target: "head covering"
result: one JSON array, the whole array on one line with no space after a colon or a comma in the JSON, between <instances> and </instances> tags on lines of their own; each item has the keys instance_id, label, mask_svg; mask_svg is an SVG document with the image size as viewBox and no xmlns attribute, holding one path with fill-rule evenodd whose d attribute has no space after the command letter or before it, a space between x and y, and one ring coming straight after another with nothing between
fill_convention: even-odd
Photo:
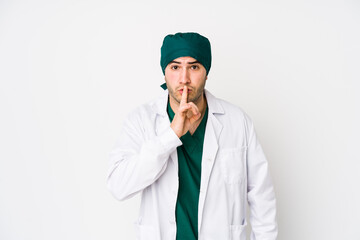
<instances>
[{"instance_id":1,"label":"head covering","mask_svg":"<svg viewBox=\"0 0 360 240\"><path fill-rule=\"evenodd\" d=\"M209 40L205 37L197 33L193 32L181 33L180 32L175 34L170 34L165 37L161 49L161 57L160 64L164 75L165 73L165 69L168 64L173 60L177 58L187 56L192 57L201 63L205 67L207 75L208 75L211 65L211 48Z\"/></svg>"}]
</instances>

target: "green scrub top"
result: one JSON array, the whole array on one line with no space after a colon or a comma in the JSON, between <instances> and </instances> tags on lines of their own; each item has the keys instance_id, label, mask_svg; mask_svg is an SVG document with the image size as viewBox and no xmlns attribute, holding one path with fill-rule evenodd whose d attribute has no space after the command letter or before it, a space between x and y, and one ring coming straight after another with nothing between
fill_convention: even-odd
<instances>
[{"instance_id":1,"label":"green scrub top","mask_svg":"<svg viewBox=\"0 0 360 240\"><path fill-rule=\"evenodd\" d=\"M177 148L178 160L178 167L179 187L176 206L176 219L177 231L176 240L194 240L198 239L198 207L201 176L201 164L205 131L208 115L208 106L206 109L203 119L192 136L189 131L179 139L184 143ZM170 105L170 101L168 102L167 112L171 123L175 114Z\"/></svg>"}]
</instances>

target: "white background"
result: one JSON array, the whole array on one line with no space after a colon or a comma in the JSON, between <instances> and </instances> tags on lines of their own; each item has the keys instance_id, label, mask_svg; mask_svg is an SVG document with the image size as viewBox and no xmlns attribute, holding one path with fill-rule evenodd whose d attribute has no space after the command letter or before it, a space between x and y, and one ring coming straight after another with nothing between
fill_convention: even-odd
<instances>
[{"instance_id":1,"label":"white background","mask_svg":"<svg viewBox=\"0 0 360 240\"><path fill-rule=\"evenodd\" d=\"M166 34L182 31L196 31L208 37L212 43L213 63L206 88L217 96L242 107L252 118L269 161L277 195L279 230L279 240L360 240L360 156L359 152L360 120L360 72L360 4L358 0L266 1L131 1L89 0L79 1L0 1L0 227L0 240L126 240L135 238L133 223L138 213L139 197L120 203L106 190L108 155L119 133L124 116L137 106L160 95L163 78L159 62L161 42Z\"/></svg>"}]
</instances>

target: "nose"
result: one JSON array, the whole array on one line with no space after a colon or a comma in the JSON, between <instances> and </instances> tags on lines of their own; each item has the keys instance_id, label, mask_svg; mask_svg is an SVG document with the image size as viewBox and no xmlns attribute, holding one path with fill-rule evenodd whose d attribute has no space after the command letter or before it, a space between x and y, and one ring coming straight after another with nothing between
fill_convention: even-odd
<instances>
[{"instance_id":1,"label":"nose","mask_svg":"<svg viewBox=\"0 0 360 240\"><path fill-rule=\"evenodd\" d=\"M190 78L190 74L188 69L186 68L184 68L181 72L179 82L180 80L180 84L187 84L191 82Z\"/></svg>"}]
</instances>

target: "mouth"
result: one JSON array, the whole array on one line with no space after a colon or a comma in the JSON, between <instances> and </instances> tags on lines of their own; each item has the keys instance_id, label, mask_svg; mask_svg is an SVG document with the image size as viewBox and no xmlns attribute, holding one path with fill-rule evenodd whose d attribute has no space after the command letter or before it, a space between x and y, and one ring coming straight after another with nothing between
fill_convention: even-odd
<instances>
[{"instance_id":1,"label":"mouth","mask_svg":"<svg viewBox=\"0 0 360 240\"><path fill-rule=\"evenodd\" d=\"M183 88L182 88L178 90L181 95L183 94ZM188 88L188 94L192 92L192 89Z\"/></svg>"}]
</instances>

